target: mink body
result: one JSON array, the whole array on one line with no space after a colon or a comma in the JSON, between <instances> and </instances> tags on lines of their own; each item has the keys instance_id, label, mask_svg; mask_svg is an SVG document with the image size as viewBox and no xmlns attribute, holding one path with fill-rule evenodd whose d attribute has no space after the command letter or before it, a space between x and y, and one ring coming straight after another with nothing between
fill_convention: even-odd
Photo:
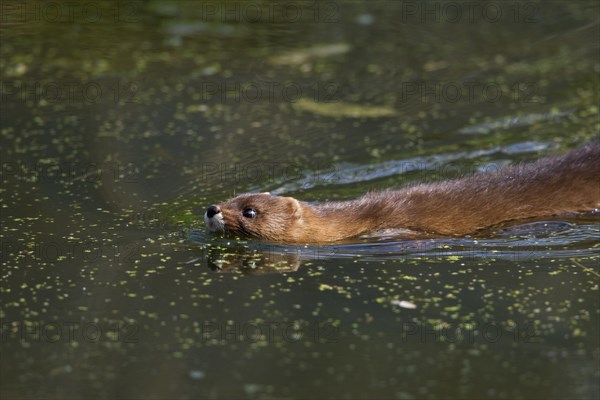
<instances>
[{"instance_id":1,"label":"mink body","mask_svg":"<svg viewBox=\"0 0 600 400\"><path fill-rule=\"evenodd\" d=\"M205 215L205 220L210 230L284 243L319 243L336 241L385 229L399 229L446 236L464 235L508 221L596 209L600 207L600 144L591 144L564 155L542 159L532 163L515 165L501 168L497 171L475 174L465 178L369 193L355 200L329 202L313 205L288 197L273 196L267 193L241 195L217 205L210 206Z\"/></svg>"}]
</instances>

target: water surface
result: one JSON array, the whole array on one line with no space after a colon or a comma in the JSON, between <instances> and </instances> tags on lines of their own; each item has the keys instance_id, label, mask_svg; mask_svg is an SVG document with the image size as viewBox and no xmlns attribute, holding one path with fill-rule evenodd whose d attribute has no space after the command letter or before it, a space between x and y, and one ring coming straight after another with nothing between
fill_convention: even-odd
<instances>
[{"instance_id":1,"label":"water surface","mask_svg":"<svg viewBox=\"0 0 600 400\"><path fill-rule=\"evenodd\" d=\"M184 1L7 3L2 16L2 187L1 398L505 398L598 398L599 392L598 214L588 213L529 221L469 237L403 240L393 237L374 237L328 246L285 246L209 236L196 211L245 191L269 191L311 201L353 198L368 190L453 178L569 150L598 137L599 22L597 1L493 2L471 14L458 3L432 3L429 14L416 2L291 2L268 11L256 2L200 2Z\"/></svg>"}]
</instances>

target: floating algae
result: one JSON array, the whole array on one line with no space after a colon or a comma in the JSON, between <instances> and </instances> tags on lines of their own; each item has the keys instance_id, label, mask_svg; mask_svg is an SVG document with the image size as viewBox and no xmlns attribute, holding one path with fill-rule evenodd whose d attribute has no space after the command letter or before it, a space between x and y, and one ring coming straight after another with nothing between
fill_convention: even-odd
<instances>
[{"instance_id":1,"label":"floating algae","mask_svg":"<svg viewBox=\"0 0 600 400\"><path fill-rule=\"evenodd\" d=\"M302 111L309 112L323 116L332 117L365 118L392 117L396 115L396 111L392 108L384 106L369 106L338 102L332 103L321 103L306 99L301 99L293 104L295 108Z\"/></svg>"},{"instance_id":2,"label":"floating algae","mask_svg":"<svg viewBox=\"0 0 600 400\"><path fill-rule=\"evenodd\" d=\"M295 65L304 63L312 59L328 57L339 55L346 53L350 50L350 45L343 43L336 43L338 44L319 45L307 48L295 50L268 58L270 63L276 65Z\"/></svg>"}]
</instances>

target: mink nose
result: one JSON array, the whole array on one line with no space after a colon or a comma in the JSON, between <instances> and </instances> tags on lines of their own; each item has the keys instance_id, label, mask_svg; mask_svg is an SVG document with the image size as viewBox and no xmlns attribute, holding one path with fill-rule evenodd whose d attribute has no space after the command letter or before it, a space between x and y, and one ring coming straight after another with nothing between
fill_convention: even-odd
<instances>
[{"instance_id":1,"label":"mink nose","mask_svg":"<svg viewBox=\"0 0 600 400\"><path fill-rule=\"evenodd\" d=\"M206 211L206 214L208 218L212 218L215 215L220 213L221 212L218 206L212 205L208 207Z\"/></svg>"}]
</instances>

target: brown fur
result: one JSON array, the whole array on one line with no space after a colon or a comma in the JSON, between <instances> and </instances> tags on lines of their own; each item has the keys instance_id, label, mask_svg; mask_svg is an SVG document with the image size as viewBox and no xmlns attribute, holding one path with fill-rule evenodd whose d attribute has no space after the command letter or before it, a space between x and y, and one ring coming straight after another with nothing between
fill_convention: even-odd
<instances>
[{"instance_id":1,"label":"brown fur","mask_svg":"<svg viewBox=\"0 0 600 400\"><path fill-rule=\"evenodd\" d=\"M476 174L466 178L379 192L369 193L355 200L310 205L289 197L273 196L267 193L241 195L218 205L223 215L226 233L285 243L316 243L336 241L384 229L393 228L444 235L465 235L506 221L594 209L600 207L600 144L591 144L562 156L543 159L533 163L507 167L495 172ZM257 210L257 218L245 218L241 211L250 207Z\"/></svg>"}]
</instances>

